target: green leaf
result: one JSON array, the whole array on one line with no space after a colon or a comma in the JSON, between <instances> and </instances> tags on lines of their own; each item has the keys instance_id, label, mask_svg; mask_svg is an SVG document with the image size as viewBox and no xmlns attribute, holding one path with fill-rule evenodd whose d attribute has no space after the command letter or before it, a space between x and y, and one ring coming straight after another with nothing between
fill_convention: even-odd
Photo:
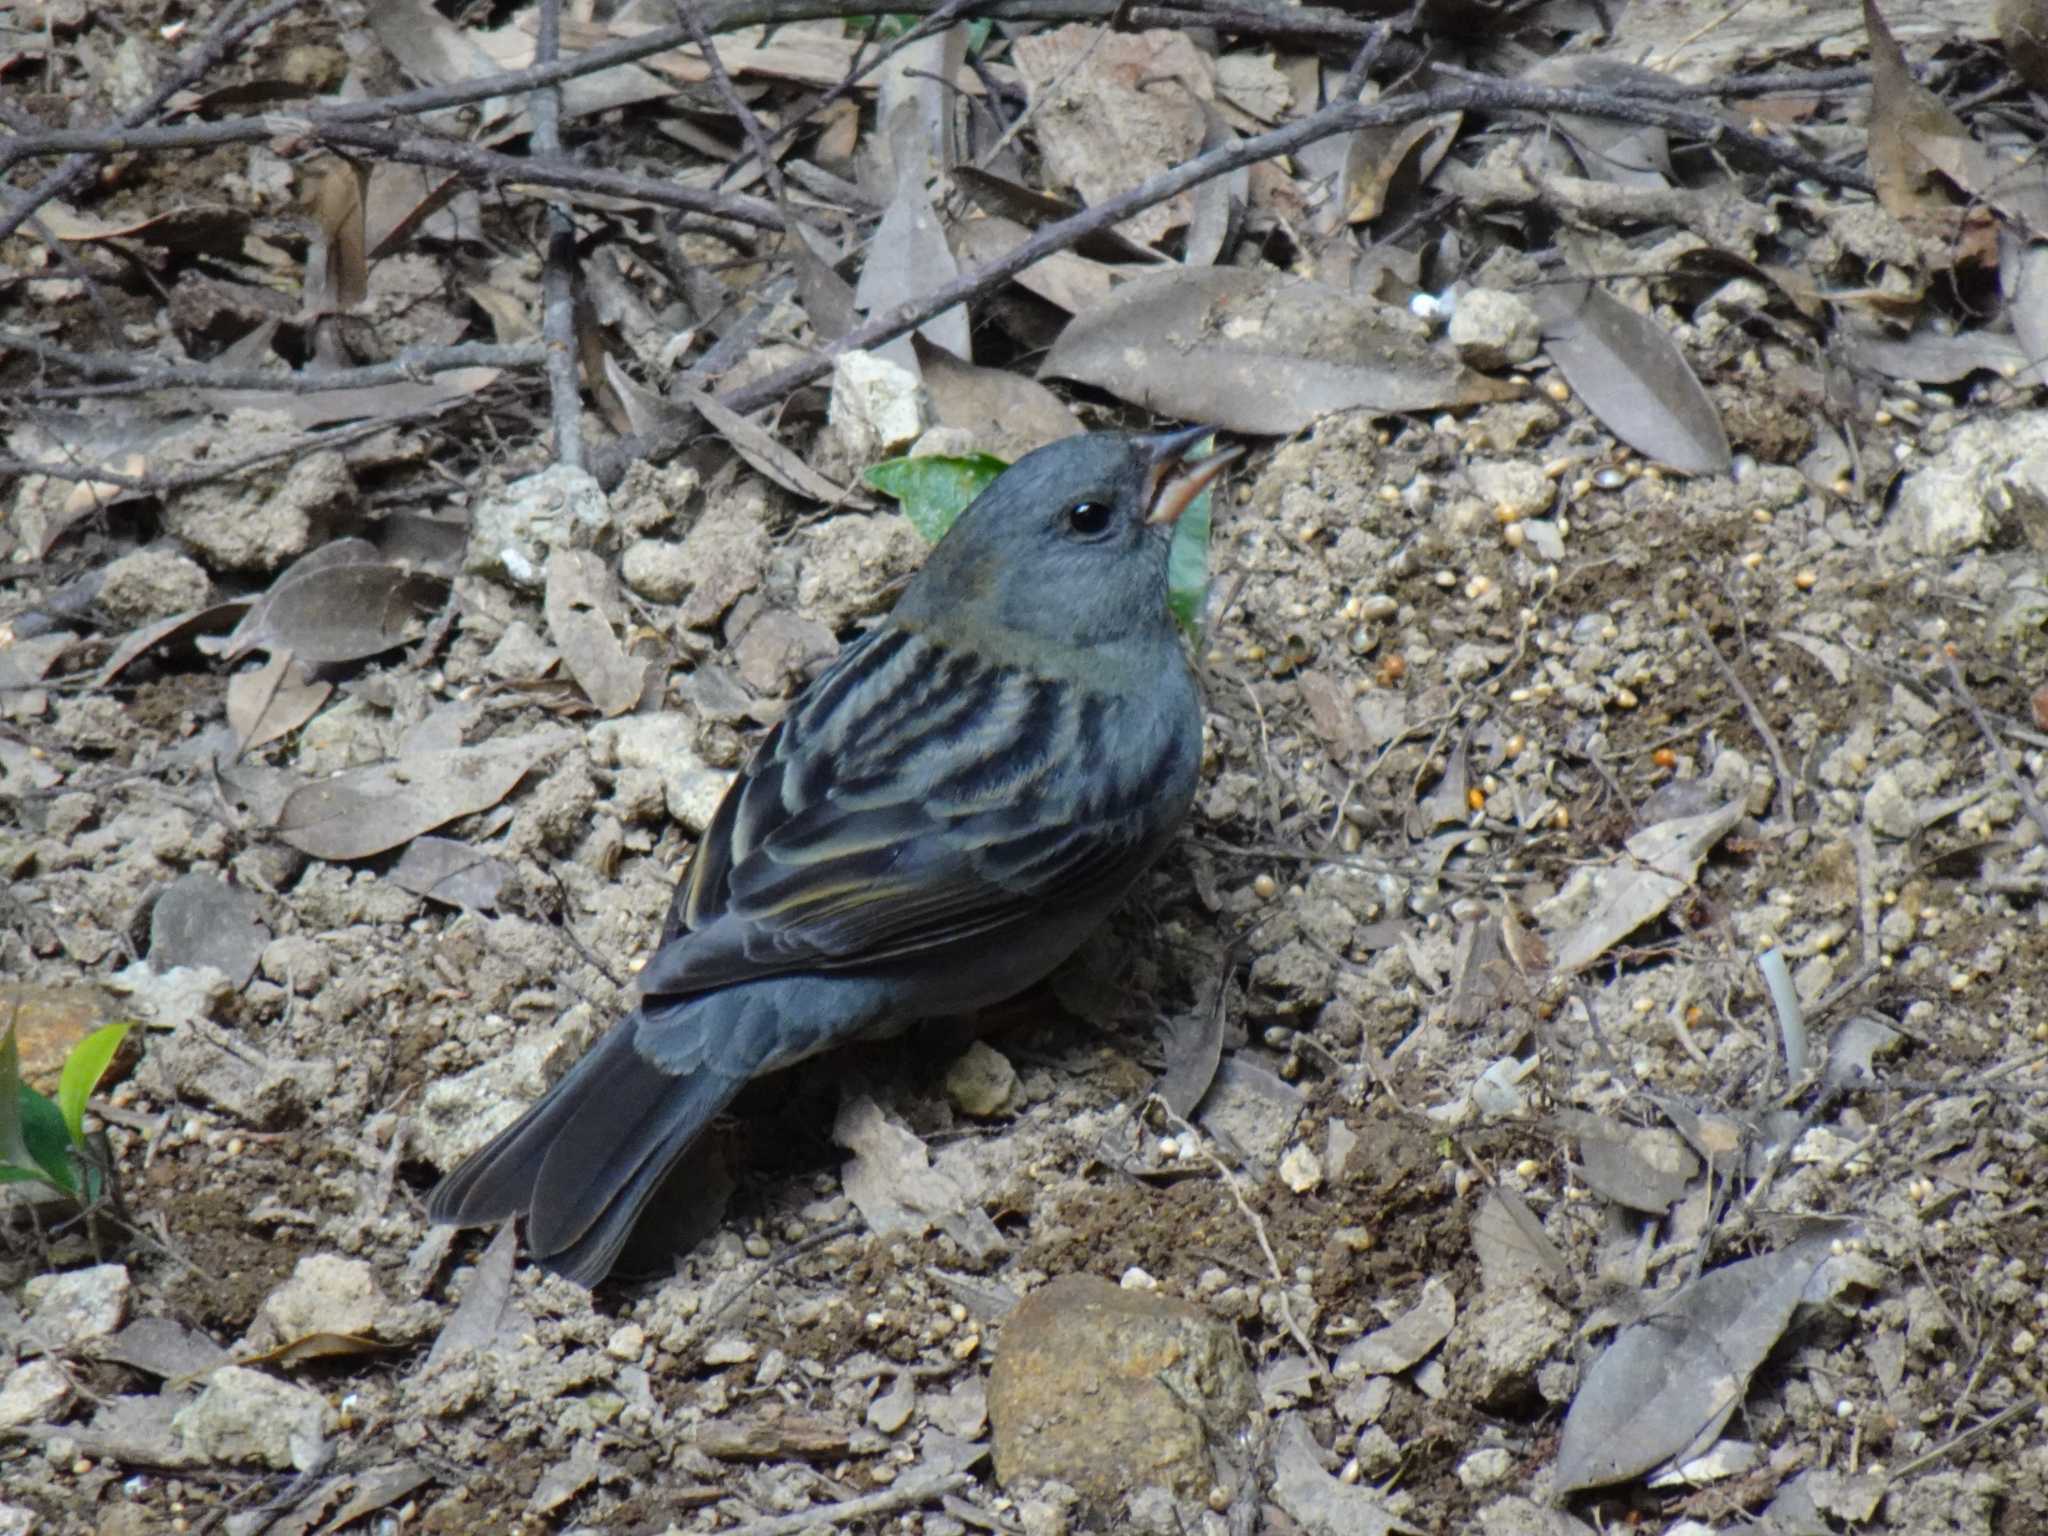
<instances>
[{"instance_id":1,"label":"green leaf","mask_svg":"<svg viewBox=\"0 0 2048 1536\"><path fill-rule=\"evenodd\" d=\"M864 482L898 501L905 515L925 540L937 543L958 516L1008 465L992 455L976 454L957 458L935 455L887 460L866 470Z\"/></svg>"},{"instance_id":2,"label":"green leaf","mask_svg":"<svg viewBox=\"0 0 2048 1536\"><path fill-rule=\"evenodd\" d=\"M27 1168L35 1166L24 1133L24 1095L33 1094L21 1080L15 1024L11 1019L4 1035L0 1037L0 1165L12 1168Z\"/></svg>"},{"instance_id":3,"label":"green leaf","mask_svg":"<svg viewBox=\"0 0 2048 1536\"><path fill-rule=\"evenodd\" d=\"M15 1026L11 1020L4 1036L0 1036L0 1182L39 1180L76 1197L77 1186L62 1118L51 1100L27 1086L21 1079Z\"/></svg>"},{"instance_id":4,"label":"green leaf","mask_svg":"<svg viewBox=\"0 0 2048 1536\"><path fill-rule=\"evenodd\" d=\"M85 1142L83 1120L86 1101L107 1071L131 1027L127 1021L106 1025L90 1034L71 1051L62 1070L56 1102L72 1145L83 1148Z\"/></svg>"},{"instance_id":5,"label":"green leaf","mask_svg":"<svg viewBox=\"0 0 2048 1536\"><path fill-rule=\"evenodd\" d=\"M55 1103L23 1083L18 1091L24 1138L31 1158L44 1181L75 1199L80 1198L80 1188L63 1119Z\"/></svg>"},{"instance_id":6,"label":"green leaf","mask_svg":"<svg viewBox=\"0 0 2048 1536\"><path fill-rule=\"evenodd\" d=\"M1207 557L1212 523L1212 492L1207 488L1193 500L1176 521L1168 565L1168 606L1194 646L1201 648L1208 587ZM1202 452L1213 448L1213 438L1202 444Z\"/></svg>"}]
</instances>

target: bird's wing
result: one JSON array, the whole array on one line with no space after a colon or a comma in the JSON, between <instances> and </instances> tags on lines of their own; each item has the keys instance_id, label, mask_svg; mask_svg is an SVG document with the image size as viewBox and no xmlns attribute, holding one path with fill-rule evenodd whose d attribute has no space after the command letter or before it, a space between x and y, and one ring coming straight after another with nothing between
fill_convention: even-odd
<instances>
[{"instance_id":1,"label":"bird's wing","mask_svg":"<svg viewBox=\"0 0 2048 1536\"><path fill-rule=\"evenodd\" d=\"M796 970L868 966L1003 930L1098 897L1130 875L1162 831L1157 792L1189 749L1169 731L1127 774L1110 768L1108 705L1074 685L948 656L920 638L883 631L815 684L722 803L679 899L670 937L639 978L649 993L689 992Z\"/></svg>"}]
</instances>

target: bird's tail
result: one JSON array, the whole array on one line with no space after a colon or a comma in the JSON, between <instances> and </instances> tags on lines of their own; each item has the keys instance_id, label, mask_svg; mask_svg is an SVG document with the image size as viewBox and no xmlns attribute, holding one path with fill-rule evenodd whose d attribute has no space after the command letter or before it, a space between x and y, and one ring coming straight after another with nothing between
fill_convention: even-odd
<instances>
[{"instance_id":1,"label":"bird's tail","mask_svg":"<svg viewBox=\"0 0 2048 1536\"><path fill-rule=\"evenodd\" d=\"M588 1287L608 1274L641 1211L668 1171L747 1080L706 1067L678 1076L663 1071L643 1058L635 1043L642 1016L636 1011L615 1025L566 1075L521 1117L444 1178L428 1199L429 1217L436 1222L472 1226L526 1214L528 1252L543 1267Z\"/></svg>"}]
</instances>

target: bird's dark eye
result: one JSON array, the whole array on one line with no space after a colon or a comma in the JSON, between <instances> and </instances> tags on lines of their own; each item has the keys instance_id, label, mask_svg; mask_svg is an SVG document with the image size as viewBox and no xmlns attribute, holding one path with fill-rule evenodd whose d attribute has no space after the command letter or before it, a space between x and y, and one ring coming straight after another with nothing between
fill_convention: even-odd
<instances>
[{"instance_id":1,"label":"bird's dark eye","mask_svg":"<svg viewBox=\"0 0 2048 1536\"><path fill-rule=\"evenodd\" d=\"M1099 537L1110 529L1114 510L1107 502L1081 501L1068 508L1065 516L1069 531L1078 536L1088 538Z\"/></svg>"}]
</instances>

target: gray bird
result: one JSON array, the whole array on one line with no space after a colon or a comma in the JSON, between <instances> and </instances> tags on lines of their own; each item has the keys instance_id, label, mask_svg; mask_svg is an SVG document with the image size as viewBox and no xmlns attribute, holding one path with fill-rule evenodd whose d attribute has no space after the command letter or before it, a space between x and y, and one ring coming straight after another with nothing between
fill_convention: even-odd
<instances>
[{"instance_id":1,"label":"gray bird","mask_svg":"<svg viewBox=\"0 0 2048 1536\"><path fill-rule=\"evenodd\" d=\"M428 1202L433 1221L469 1225L526 1215L528 1251L541 1266L588 1286L603 1278L662 1178L748 1081L848 1041L998 1002L1040 979L1069 955L1168 845L1190 809L1202 751L1201 699L1166 602L1172 523L1238 452L1187 460L1206 428L1148 436L1089 433L1042 447L1007 469L963 512L883 622L853 642L795 701L725 796L678 889L658 949L638 979L643 997L538 1103L441 1181Z\"/></svg>"}]
</instances>

